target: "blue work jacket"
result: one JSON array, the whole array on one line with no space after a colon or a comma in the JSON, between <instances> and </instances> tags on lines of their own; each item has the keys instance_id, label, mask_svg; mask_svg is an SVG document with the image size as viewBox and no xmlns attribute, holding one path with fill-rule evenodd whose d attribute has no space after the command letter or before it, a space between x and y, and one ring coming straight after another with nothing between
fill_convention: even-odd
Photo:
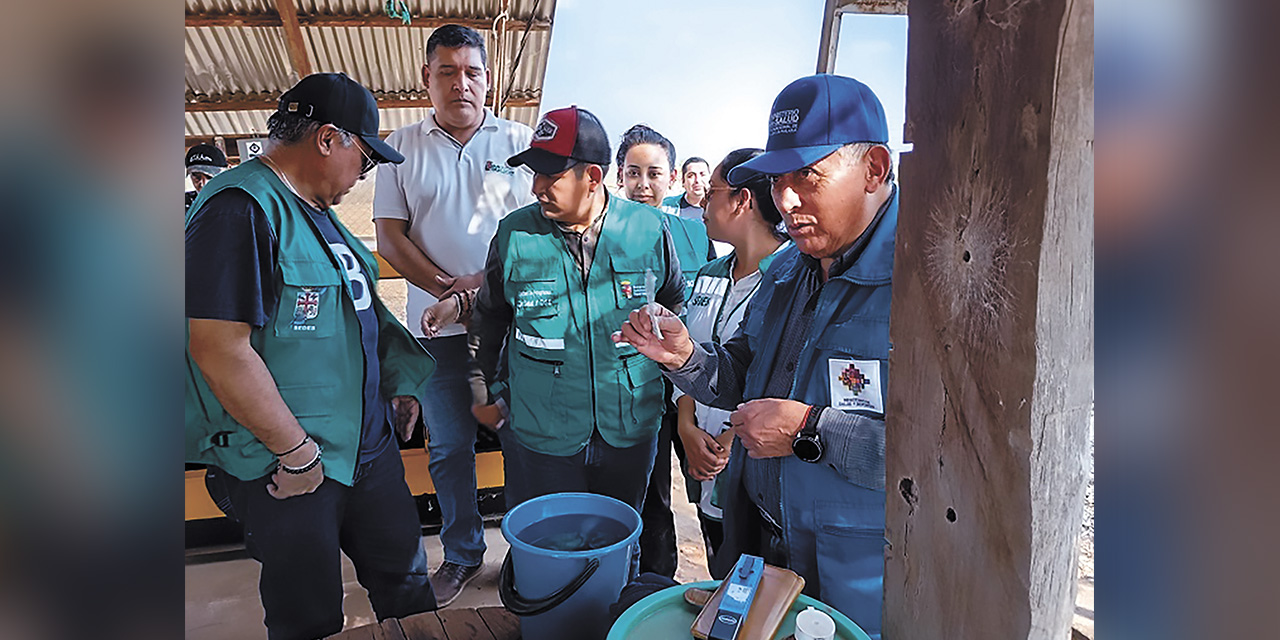
<instances>
[{"instance_id":1,"label":"blue work jacket","mask_svg":"<svg viewBox=\"0 0 1280 640\"><path fill-rule=\"evenodd\" d=\"M880 634L885 542L884 421L882 396L878 410L844 409L855 417L859 438L878 443L878 458L861 469L846 468L852 458L833 454L832 434L823 433L828 453L816 463L806 463L791 455L780 460L781 531L788 567L806 579L805 592L845 613L875 639ZM891 277L897 217L897 188L872 230L862 253L844 273L827 281L821 290L810 330L798 358L789 398L818 407L833 407L832 386L841 383L832 361L878 363L880 392L887 395ZM745 334L753 356L744 381L743 399L761 398L773 373L788 323L779 320L788 317L795 296L804 257L792 246L776 257L750 307L741 334ZM734 563L741 552L758 553L765 528L762 514L747 494L742 480L748 454L736 438L719 499L725 514L725 545L716 555L717 565ZM731 567L716 566L721 575Z\"/></svg>"}]
</instances>

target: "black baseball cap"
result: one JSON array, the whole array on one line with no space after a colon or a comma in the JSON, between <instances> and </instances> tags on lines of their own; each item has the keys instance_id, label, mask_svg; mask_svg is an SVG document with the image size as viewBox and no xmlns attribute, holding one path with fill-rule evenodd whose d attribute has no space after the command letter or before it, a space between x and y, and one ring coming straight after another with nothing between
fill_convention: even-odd
<instances>
[{"instance_id":1,"label":"black baseball cap","mask_svg":"<svg viewBox=\"0 0 1280 640\"><path fill-rule=\"evenodd\" d=\"M530 148L508 159L508 165L514 167L527 164L536 174L555 175L580 162L599 165L607 169L611 160L610 148L605 130L598 119L589 111L573 106L551 111L544 115L535 128Z\"/></svg>"},{"instance_id":2,"label":"black baseball cap","mask_svg":"<svg viewBox=\"0 0 1280 640\"><path fill-rule=\"evenodd\" d=\"M370 91L343 73L317 73L306 76L279 98L278 113L299 115L309 119L333 125L359 137L372 149L374 159L380 162L402 163L405 157L379 138L379 114L376 100Z\"/></svg>"},{"instance_id":3,"label":"black baseball cap","mask_svg":"<svg viewBox=\"0 0 1280 640\"><path fill-rule=\"evenodd\" d=\"M228 162L226 156L217 146L202 143L193 146L186 152L185 160L186 174L201 173L211 177L216 176L228 167Z\"/></svg>"}]
</instances>

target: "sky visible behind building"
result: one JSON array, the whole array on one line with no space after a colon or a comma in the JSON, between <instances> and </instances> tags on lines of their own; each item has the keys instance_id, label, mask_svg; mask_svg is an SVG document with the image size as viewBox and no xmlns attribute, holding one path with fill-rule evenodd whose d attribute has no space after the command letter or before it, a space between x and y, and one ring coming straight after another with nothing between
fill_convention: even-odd
<instances>
[{"instance_id":1,"label":"sky visible behind building","mask_svg":"<svg viewBox=\"0 0 1280 640\"><path fill-rule=\"evenodd\" d=\"M599 116L615 151L622 132L636 123L646 123L673 141L680 162L694 154L715 164L734 148L766 145L766 122L774 97L792 80L815 73L824 4L821 0L781 3L765 0L682 2L675 0L650 0L644 3L558 0L542 100L543 112L575 104ZM886 110L893 150L901 150L905 108L906 16L844 15L835 71L864 81L878 94Z\"/></svg>"}]
</instances>

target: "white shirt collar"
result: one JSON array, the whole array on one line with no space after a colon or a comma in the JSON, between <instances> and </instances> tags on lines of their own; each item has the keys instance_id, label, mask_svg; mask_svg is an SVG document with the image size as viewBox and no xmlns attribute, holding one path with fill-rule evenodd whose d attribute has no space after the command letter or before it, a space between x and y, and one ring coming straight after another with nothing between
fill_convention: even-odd
<instances>
[{"instance_id":1,"label":"white shirt collar","mask_svg":"<svg viewBox=\"0 0 1280 640\"><path fill-rule=\"evenodd\" d=\"M438 131L443 134L452 137L447 131L440 127L435 118L435 108L430 109L427 117L422 121L422 125L424 134L429 134L434 131ZM498 129L498 119L489 108L484 108L484 119L479 129L493 131Z\"/></svg>"}]
</instances>

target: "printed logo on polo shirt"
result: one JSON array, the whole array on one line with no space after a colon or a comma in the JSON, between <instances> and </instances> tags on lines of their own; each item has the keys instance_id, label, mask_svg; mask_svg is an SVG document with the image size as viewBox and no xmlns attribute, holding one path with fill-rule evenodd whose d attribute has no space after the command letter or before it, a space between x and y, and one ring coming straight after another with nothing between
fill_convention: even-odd
<instances>
[{"instance_id":1,"label":"printed logo on polo shirt","mask_svg":"<svg viewBox=\"0 0 1280 640\"><path fill-rule=\"evenodd\" d=\"M800 118L799 108L790 109L773 112L770 117L769 130L769 135L784 134L792 134L797 131Z\"/></svg>"},{"instance_id":2,"label":"printed logo on polo shirt","mask_svg":"<svg viewBox=\"0 0 1280 640\"><path fill-rule=\"evenodd\" d=\"M558 131L558 124L547 118L543 118L538 124L536 128L532 139L535 141L541 141L553 139Z\"/></svg>"},{"instance_id":3,"label":"printed logo on polo shirt","mask_svg":"<svg viewBox=\"0 0 1280 640\"><path fill-rule=\"evenodd\" d=\"M496 163L491 160L486 160L484 167L484 172L493 172L509 176L514 174L514 168L508 166L504 163Z\"/></svg>"}]
</instances>

